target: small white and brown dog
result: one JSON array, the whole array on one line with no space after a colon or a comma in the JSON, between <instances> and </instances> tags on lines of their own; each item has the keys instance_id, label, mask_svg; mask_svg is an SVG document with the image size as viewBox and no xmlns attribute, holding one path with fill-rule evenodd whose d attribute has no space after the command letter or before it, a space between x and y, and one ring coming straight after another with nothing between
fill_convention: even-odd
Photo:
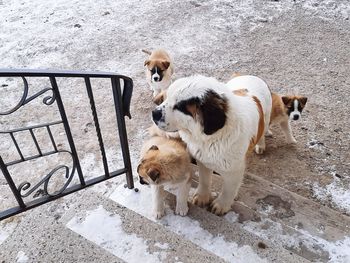
<instances>
[{"instance_id":1,"label":"small white and brown dog","mask_svg":"<svg viewBox=\"0 0 350 263\"><path fill-rule=\"evenodd\" d=\"M167 89L171 83L171 78L174 72L173 62L169 55L165 50L161 49L157 49L152 52L143 49L142 51L150 56L144 63L146 74L147 81L150 87L153 92L153 98L157 95L162 91Z\"/></svg>"},{"instance_id":2,"label":"small white and brown dog","mask_svg":"<svg viewBox=\"0 0 350 263\"><path fill-rule=\"evenodd\" d=\"M176 189L176 205L175 214L183 216L187 215L188 211L188 206L187 202L189 195L192 174L191 159L189 154L186 149L186 145L179 139L171 139L158 136L154 136L145 142L141 150L141 158L137 170L141 184L149 184L152 189L153 214L156 219L160 219L165 213L164 201L165 197L164 186L168 186Z\"/></svg>"},{"instance_id":3,"label":"small white and brown dog","mask_svg":"<svg viewBox=\"0 0 350 263\"><path fill-rule=\"evenodd\" d=\"M211 198L211 177L213 170L219 173L223 179L222 190L218 197L211 203L211 211L219 216L230 210L243 179L246 155L251 149L255 149L259 154L265 150L265 140L264 135L268 128L272 104L271 93L266 83L258 77L252 76L240 76L233 79L226 84L220 82L213 78L198 75L176 80L167 91L167 99L153 110L152 115L153 120L158 127L166 131L174 132L178 131L181 138L186 144L190 153L197 161L199 172L199 183L192 202L200 206L209 205Z\"/></svg>"},{"instance_id":4,"label":"small white and brown dog","mask_svg":"<svg viewBox=\"0 0 350 263\"><path fill-rule=\"evenodd\" d=\"M272 92L272 108L271 115L270 124L279 124L285 136L288 143L295 143L297 142L292 133L290 121L295 121L300 119L303 110L305 106L307 101L307 97L302 96L290 95L280 95ZM272 133L269 129L267 134L271 136Z\"/></svg>"}]
</instances>

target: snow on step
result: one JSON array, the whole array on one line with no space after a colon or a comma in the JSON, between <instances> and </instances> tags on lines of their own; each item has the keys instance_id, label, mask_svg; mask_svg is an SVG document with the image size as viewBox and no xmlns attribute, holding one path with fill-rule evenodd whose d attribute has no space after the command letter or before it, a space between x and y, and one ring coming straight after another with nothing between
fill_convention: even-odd
<instances>
[{"instance_id":1,"label":"snow on step","mask_svg":"<svg viewBox=\"0 0 350 263\"><path fill-rule=\"evenodd\" d=\"M15 220L11 222L8 222L8 220L3 220L5 221L0 222L0 245L13 233L18 224L19 223Z\"/></svg>"},{"instance_id":2,"label":"snow on step","mask_svg":"<svg viewBox=\"0 0 350 263\"><path fill-rule=\"evenodd\" d=\"M100 205L97 209L88 211L86 217L82 219L78 217L73 217L66 225L68 228L84 237L90 241L97 244L111 253L127 262L133 263L133 262L137 263L141 262L146 263L153 263L162 262L166 257L166 252L155 252L151 254L148 251L147 240L138 237L134 234L129 234L124 231L122 227L122 221L119 215L113 214L107 211ZM167 244L158 244L162 247L167 247Z\"/></svg>"},{"instance_id":3,"label":"snow on step","mask_svg":"<svg viewBox=\"0 0 350 263\"><path fill-rule=\"evenodd\" d=\"M267 262L267 260L261 258L254 252L252 248L246 245L240 247L237 243L225 241L224 236L214 236L206 230L201 227L199 222L188 217L183 217L175 215L171 209L167 207L165 216L160 220L156 221L151 214L151 205L150 200L152 200L150 189L139 185L137 181L135 187L139 187L141 191L137 193L123 187L123 185L119 185L110 196L110 199L147 218L162 225L171 231L189 240L200 247L220 257L229 262L256 263L263 262Z\"/></svg>"}]
</instances>

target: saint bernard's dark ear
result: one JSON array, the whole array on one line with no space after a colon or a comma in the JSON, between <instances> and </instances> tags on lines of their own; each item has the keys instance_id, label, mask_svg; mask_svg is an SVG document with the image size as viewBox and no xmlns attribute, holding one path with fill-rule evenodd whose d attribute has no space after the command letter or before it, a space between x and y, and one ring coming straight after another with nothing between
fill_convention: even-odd
<instances>
[{"instance_id":1,"label":"saint bernard's dark ear","mask_svg":"<svg viewBox=\"0 0 350 263\"><path fill-rule=\"evenodd\" d=\"M199 112L200 104L200 100L198 97L194 97L192 98L178 102L174 107L174 110L176 110L180 111L185 114L191 116L196 120Z\"/></svg>"},{"instance_id":2,"label":"saint bernard's dark ear","mask_svg":"<svg viewBox=\"0 0 350 263\"><path fill-rule=\"evenodd\" d=\"M228 109L227 100L226 98L221 96L214 91L210 90L205 95L202 99L200 106L202 116L202 120L205 134L210 135L214 133L220 129L224 127L226 120L226 113Z\"/></svg>"},{"instance_id":3,"label":"saint bernard's dark ear","mask_svg":"<svg viewBox=\"0 0 350 263\"><path fill-rule=\"evenodd\" d=\"M151 61L147 59L146 61L145 59L144 66L150 65L149 64Z\"/></svg>"}]
</instances>

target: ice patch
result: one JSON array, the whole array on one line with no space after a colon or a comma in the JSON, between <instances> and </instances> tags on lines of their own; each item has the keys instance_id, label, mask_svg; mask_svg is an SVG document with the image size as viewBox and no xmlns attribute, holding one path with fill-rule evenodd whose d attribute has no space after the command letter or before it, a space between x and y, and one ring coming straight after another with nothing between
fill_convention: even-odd
<instances>
[{"instance_id":1,"label":"ice patch","mask_svg":"<svg viewBox=\"0 0 350 263\"><path fill-rule=\"evenodd\" d=\"M10 222L2 221L4 222L0 222L0 245L13 233L15 229L18 224L17 222Z\"/></svg>"},{"instance_id":2,"label":"ice patch","mask_svg":"<svg viewBox=\"0 0 350 263\"><path fill-rule=\"evenodd\" d=\"M248 231L256 235L277 245L281 245L286 248L291 248L296 251L303 249L310 251L321 257L328 257L328 262L337 263L345 263L350 262L350 236L345 237L344 239L333 242L328 241L320 237L312 235L308 232L304 230L296 229L295 234L290 235L283 228L281 224L266 218L259 222L254 222L250 221L244 223L243 228Z\"/></svg>"},{"instance_id":3,"label":"ice patch","mask_svg":"<svg viewBox=\"0 0 350 263\"><path fill-rule=\"evenodd\" d=\"M25 252L21 251L19 251L16 258L16 262L19 263L27 263L29 259L28 256L25 255Z\"/></svg>"},{"instance_id":4,"label":"ice patch","mask_svg":"<svg viewBox=\"0 0 350 263\"><path fill-rule=\"evenodd\" d=\"M157 223L162 225L169 230L189 240L200 247L230 262L254 263L263 262L267 262L266 260L262 259L253 251L251 247L245 245L240 247L236 243L232 242L226 241L223 236L214 236L206 230L201 227L199 222L188 217L175 216L173 211L167 207L166 212L166 216L161 219L162 220L157 221L152 217L150 209L146 209L150 206L149 200L151 200L151 193L150 189L140 185L136 182L135 186L141 189L138 193L125 189L122 185L118 186L110 196L111 199L116 202Z\"/></svg>"},{"instance_id":5,"label":"ice patch","mask_svg":"<svg viewBox=\"0 0 350 263\"><path fill-rule=\"evenodd\" d=\"M348 213L350 213L350 194L349 185L343 185L347 183L343 182L342 181L335 177L334 176L334 181L324 187L321 187L318 183L314 183L312 188L315 199L316 198L321 201L328 200L329 200L338 208L339 208Z\"/></svg>"},{"instance_id":6,"label":"ice patch","mask_svg":"<svg viewBox=\"0 0 350 263\"><path fill-rule=\"evenodd\" d=\"M160 253L156 252L152 254L148 252L148 248L147 241L138 237L134 234L129 234L124 231L122 225L122 221L119 215L113 214L107 211L100 205L96 210L88 211L86 217L82 219L78 217L74 217L68 222L66 226L73 231L79 234L89 240L97 244L111 253L127 262L133 263L133 262L137 263L141 262L145 263L150 262L148 263L162 262L166 257L165 252Z\"/></svg>"},{"instance_id":7,"label":"ice patch","mask_svg":"<svg viewBox=\"0 0 350 263\"><path fill-rule=\"evenodd\" d=\"M238 220L239 215L236 213L232 211L230 212L228 212L224 217L225 219L231 223L236 223Z\"/></svg>"},{"instance_id":8,"label":"ice patch","mask_svg":"<svg viewBox=\"0 0 350 263\"><path fill-rule=\"evenodd\" d=\"M165 250L169 249L169 244L167 243L162 243L164 244L160 243L156 242L158 243L156 243L153 245L161 249Z\"/></svg>"}]
</instances>

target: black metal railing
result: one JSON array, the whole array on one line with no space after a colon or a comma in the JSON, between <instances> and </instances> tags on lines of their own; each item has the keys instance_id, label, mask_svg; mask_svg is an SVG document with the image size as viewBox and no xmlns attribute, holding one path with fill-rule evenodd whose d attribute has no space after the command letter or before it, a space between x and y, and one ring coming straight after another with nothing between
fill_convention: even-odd
<instances>
[{"instance_id":1,"label":"black metal railing","mask_svg":"<svg viewBox=\"0 0 350 263\"><path fill-rule=\"evenodd\" d=\"M127 116L131 119L130 110L130 103L133 87L133 83L130 78L112 73L94 72L58 71L26 70L14 70L0 69L0 77L16 77L22 79L23 83L23 94L18 104L14 107L3 112L0 111L0 116L8 116L15 112L19 109L45 93L50 92L51 94L44 97L43 102L46 105L51 105L56 102L60 118L59 120L37 125L7 130L2 130L0 121L0 134L8 135L20 158L6 162L1 156L5 153L0 152L0 166L2 173L18 204L15 206L4 211L0 211L0 220L25 211L108 179L125 173L127 182L126 186L130 189L134 188L128 143L124 117ZM61 96L57 80L59 78L78 78L84 80L85 85L88 96L97 137L100 152L101 152L104 174L92 179L86 180L81 167L74 140ZM111 172L108 165L107 158L94 98L91 82L90 80L96 78L109 79L113 98L120 144L124 163L124 167ZM9 167L17 164L61 153L69 154L72 160L72 165L58 165L33 186L30 182L24 181L16 185L9 171ZM29 156L23 154L15 135L21 132L25 132L29 134L37 153ZM44 88L28 98L29 86L27 78L36 77L49 79L50 87ZM58 149L52 130L54 126L63 126L68 141L69 149ZM65 178L65 182L62 187L52 193L48 189L50 181L53 175L60 171L64 171ZM45 129L47 138L49 139L51 149L48 152L41 149L34 131L38 129ZM26 202L24 199L32 194L40 188L42 195ZM71 186L72 179L77 175L79 182ZM4 96L0 91L0 96Z\"/></svg>"}]
</instances>

